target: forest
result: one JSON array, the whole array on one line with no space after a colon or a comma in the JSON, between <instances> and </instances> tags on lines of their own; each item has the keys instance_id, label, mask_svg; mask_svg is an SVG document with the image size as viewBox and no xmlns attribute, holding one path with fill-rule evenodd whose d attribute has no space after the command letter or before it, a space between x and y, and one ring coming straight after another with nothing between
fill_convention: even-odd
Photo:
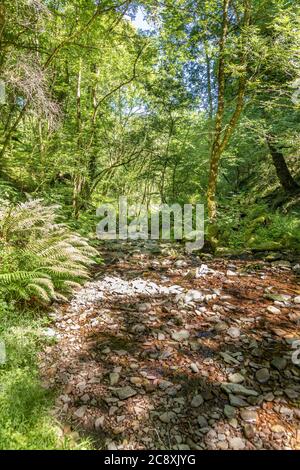
<instances>
[{"instance_id":1,"label":"forest","mask_svg":"<svg viewBox=\"0 0 300 470\"><path fill-rule=\"evenodd\" d=\"M115 451L160 450L166 451L237 450L300 450L300 5L296 0L0 0L0 450L106 450ZM113 231L98 232L108 214L112 214ZM191 234L201 234L201 243L192 250L187 249ZM191 206L190 221L184 225L175 217ZM169 230L165 231L161 208L169 213ZM121 201L131 209L122 217ZM156 237L151 231L156 213Z\"/></svg>"}]
</instances>

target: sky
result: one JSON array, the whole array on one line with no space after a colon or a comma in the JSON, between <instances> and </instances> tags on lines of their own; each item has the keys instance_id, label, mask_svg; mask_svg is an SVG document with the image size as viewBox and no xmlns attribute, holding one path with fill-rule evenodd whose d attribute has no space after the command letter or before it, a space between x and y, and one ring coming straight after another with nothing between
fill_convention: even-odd
<instances>
[{"instance_id":1,"label":"sky","mask_svg":"<svg viewBox=\"0 0 300 470\"><path fill-rule=\"evenodd\" d=\"M152 29L150 24L144 19L144 13L142 9L138 7L138 11L136 16L134 20L130 19L132 18L127 17L127 19L129 19L137 29L141 29L143 31L148 31Z\"/></svg>"}]
</instances>

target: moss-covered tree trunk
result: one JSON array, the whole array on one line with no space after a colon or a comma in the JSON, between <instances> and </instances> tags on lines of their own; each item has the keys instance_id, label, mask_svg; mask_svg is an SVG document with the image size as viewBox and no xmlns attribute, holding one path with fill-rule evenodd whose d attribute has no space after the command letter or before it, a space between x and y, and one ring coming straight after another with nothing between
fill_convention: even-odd
<instances>
[{"instance_id":1,"label":"moss-covered tree trunk","mask_svg":"<svg viewBox=\"0 0 300 470\"><path fill-rule=\"evenodd\" d=\"M300 187L293 177L288 167L283 154L276 146L273 137L269 135L266 139L269 148L273 163L275 167L278 178L284 190L288 193L292 193L300 191Z\"/></svg>"}]
</instances>

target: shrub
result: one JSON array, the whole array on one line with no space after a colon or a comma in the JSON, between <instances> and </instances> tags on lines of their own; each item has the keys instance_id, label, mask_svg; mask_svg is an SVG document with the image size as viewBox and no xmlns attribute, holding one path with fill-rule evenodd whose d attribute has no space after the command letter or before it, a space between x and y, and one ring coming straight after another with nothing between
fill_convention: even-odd
<instances>
[{"instance_id":1,"label":"shrub","mask_svg":"<svg viewBox=\"0 0 300 470\"><path fill-rule=\"evenodd\" d=\"M92 258L98 254L88 243L86 239L71 231L67 225L57 222L56 210L58 206L45 206L41 200L32 200L18 205L1 204L0 213L0 296L5 300L16 300L37 301L47 303L61 298L66 299L65 294L72 293L73 289L79 286L81 281L88 278L88 267L94 262Z\"/></svg>"}]
</instances>

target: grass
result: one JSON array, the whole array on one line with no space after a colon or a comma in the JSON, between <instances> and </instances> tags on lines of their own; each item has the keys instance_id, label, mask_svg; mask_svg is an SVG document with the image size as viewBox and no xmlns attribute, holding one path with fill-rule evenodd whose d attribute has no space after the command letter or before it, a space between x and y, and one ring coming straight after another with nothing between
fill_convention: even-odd
<instances>
[{"instance_id":1,"label":"grass","mask_svg":"<svg viewBox=\"0 0 300 470\"><path fill-rule=\"evenodd\" d=\"M51 410L54 406L55 394L42 387L39 377L37 362L37 356L47 340L40 334L40 328L46 325L47 319L39 315L35 317L32 312L19 312L0 301L0 341L4 342L6 351L6 362L0 366L0 450L57 450L88 449L90 445L88 441L76 442L70 437L65 437L59 424L51 415Z\"/></svg>"}]
</instances>

